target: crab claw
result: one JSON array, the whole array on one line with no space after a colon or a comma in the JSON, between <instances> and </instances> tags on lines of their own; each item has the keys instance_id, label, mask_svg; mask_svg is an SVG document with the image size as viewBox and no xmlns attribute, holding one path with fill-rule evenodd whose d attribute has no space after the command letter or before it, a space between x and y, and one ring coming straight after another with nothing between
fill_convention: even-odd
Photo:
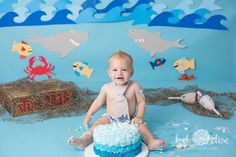
<instances>
[{"instance_id":1,"label":"crab claw","mask_svg":"<svg viewBox=\"0 0 236 157\"><path fill-rule=\"evenodd\" d=\"M29 59L29 64L31 65L35 62L36 58L34 56Z\"/></svg>"},{"instance_id":2,"label":"crab claw","mask_svg":"<svg viewBox=\"0 0 236 157\"><path fill-rule=\"evenodd\" d=\"M47 63L46 59L42 56L39 56L38 58L41 62L46 63Z\"/></svg>"}]
</instances>

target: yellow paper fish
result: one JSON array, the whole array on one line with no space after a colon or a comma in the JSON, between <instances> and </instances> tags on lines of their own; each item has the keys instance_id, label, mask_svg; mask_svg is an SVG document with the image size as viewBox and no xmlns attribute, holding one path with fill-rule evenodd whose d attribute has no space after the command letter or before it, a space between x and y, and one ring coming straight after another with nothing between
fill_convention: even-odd
<instances>
[{"instance_id":1,"label":"yellow paper fish","mask_svg":"<svg viewBox=\"0 0 236 157\"><path fill-rule=\"evenodd\" d=\"M190 68L191 69L195 69L195 60L194 58L190 60L186 59L187 58L183 58L178 60L173 64L173 65L175 69L179 71L181 73L183 73Z\"/></svg>"},{"instance_id":2,"label":"yellow paper fish","mask_svg":"<svg viewBox=\"0 0 236 157\"><path fill-rule=\"evenodd\" d=\"M93 71L94 70L89 68L87 63L83 62L79 62L81 61L77 62L76 62L72 64L73 68L75 71L75 73L77 76L84 75L88 78L90 78L91 75Z\"/></svg>"},{"instance_id":3,"label":"yellow paper fish","mask_svg":"<svg viewBox=\"0 0 236 157\"><path fill-rule=\"evenodd\" d=\"M21 59L24 59L31 54L32 54L32 47L27 44L27 43L23 41L20 43L18 43L14 41L12 47L12 52L16 52L15 51L19 54Z\"/></svg>"}]
</instances>

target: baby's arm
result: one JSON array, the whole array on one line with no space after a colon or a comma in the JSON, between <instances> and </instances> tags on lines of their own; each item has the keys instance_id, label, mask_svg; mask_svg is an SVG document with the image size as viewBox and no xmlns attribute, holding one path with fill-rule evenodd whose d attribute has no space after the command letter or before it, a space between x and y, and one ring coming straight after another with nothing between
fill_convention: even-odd
<instances>
[{"instance_id":1,"label":"baby's arm","mask_svg":"<svg viewBox=\"0 0 236 157\"><path fill-rule=\"evenodd\" d=\"M134 91L135 89L135 95L137 100L138 108L137 117L142 118L144 117L144 114L146 110L146 104L144 95L142 90L139 84L135 84Z\"/></svg>"},{"instance_id":2,"label":"baby's arm","mask_svg":"<svg viewBox=\"0 0 236 157\"><path fill-rule=\"evenodd\" d=\"M142 123L143 121L144 116L146 109L146 104L144 95L142 90L139 84L135 84L134 88L136 100L137 100L138 109L136 117L134 119L133 123L138 125Z\"/></svg>"},{"instance_id":3,"label":"baby's arm","mask_svg":"<svg viewBox=\"0 0 236 157\"><path fill-rule=\"evenodd\" d=\"M85 118L84 119L84 124L88 124L93 114L96 113L99 108L104 104L105 104L106 98L106 89L105 85L104 85L96 98L91 105L87 113Z\"/></svg>"}]
</instances>

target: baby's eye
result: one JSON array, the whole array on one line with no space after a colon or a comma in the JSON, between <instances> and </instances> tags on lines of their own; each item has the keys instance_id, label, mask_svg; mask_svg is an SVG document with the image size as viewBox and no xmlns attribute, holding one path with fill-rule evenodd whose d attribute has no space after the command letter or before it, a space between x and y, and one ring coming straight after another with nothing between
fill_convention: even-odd
<instances>
[{"instance_id":1,"label":"baby's eye","mask_svg":"<svg viewBox=\"0 0 236 157\"><path fill-rule=\"evenodd\" d=\"M127 69L122 69L122 71L127 71Z\"/></svg>"},{"instance_id":2,"label":"baby's eye","mask_svg":"<svg viewBox=\"0 0 236 157\"><path fill-rule=\"evenodd\" d=\"M118 69L113 69L111 70L116 72L117 70Z\"/></svg>"}]
</instances>

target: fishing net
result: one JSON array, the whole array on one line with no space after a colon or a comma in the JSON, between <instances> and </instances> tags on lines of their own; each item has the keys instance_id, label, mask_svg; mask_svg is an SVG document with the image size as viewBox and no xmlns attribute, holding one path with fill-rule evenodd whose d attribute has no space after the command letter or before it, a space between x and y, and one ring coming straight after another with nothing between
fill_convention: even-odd
<instances>
[{"instance_id":1,"label":"fishing net","mask_svg":"<svg viewBox=\"0 0 236 157\"><path fill-rule=\"evenodd\" d=\"M233 116L233 112L236 107L236 93L230 92L219 93L202 89L196 85L190 85L192 86L187 86L183 89L169 88L162 88L148 89L144 89L145 97L146 95L146 100L147 104L160 105L170 105L178 103L181 103L183 107L192 112L200 115L214 117L218 117L215 112L204 109L201 105L197 104L189 104L182 102L178 100L168 100L168 97L178 97L186 93L201 91L203 94L211 96L214 101L216 109L219 111L222 116L222 118L227 119L231 118Z\"/></svg>"},{"instance_id":2,"label":"fishing net","mask_svg":"<svg viewBox=\"0 0 236 157\"><path fill-rule=\"evenodd\" d=\"M206 110L202 106L198 105L192 105L181 102L177 100L168 100L167 97L178 97L186 93L200 91L204 94L210 95L214 101L217 109L221 114L223 118L228 119L233 116L233 111L236 106L236 93L231 92L219 93L205 90L200 88L196 85L192 86L187 86L183 89L171 88L148 88L144 89L144 93L146 100L147 105L162 105L162 106L175 104L177 103L181 103L183 107L192 112L200 115L214 117L218 117L214 112ZM73 93L73 100L70 105L62 108L49 108L39 113L35 113L30 115L26 115L17 117L13 117L6 113L6 108L5 110L1 104L0 106L0 113L1 119L8 121L14 121L20 123L32 123L52 118L60 117L77 116L82 114L86 112L89 108L93 101L96 97L98 93L87 88L82 88L78 87L75 83L68 81L68 83L74 87L72 91ZM32 81L26 78L11 82L11 84L14 84L15 88L29 88L30 92L34 92L37 91L37 88L42 88L42 85L40 81ZM51 87L49 83L45 88L49 89L53 87ZM65 83L65 80L60 82ZM37 99L37 97L34 98Z\"/></svg>"}]
</instances>

